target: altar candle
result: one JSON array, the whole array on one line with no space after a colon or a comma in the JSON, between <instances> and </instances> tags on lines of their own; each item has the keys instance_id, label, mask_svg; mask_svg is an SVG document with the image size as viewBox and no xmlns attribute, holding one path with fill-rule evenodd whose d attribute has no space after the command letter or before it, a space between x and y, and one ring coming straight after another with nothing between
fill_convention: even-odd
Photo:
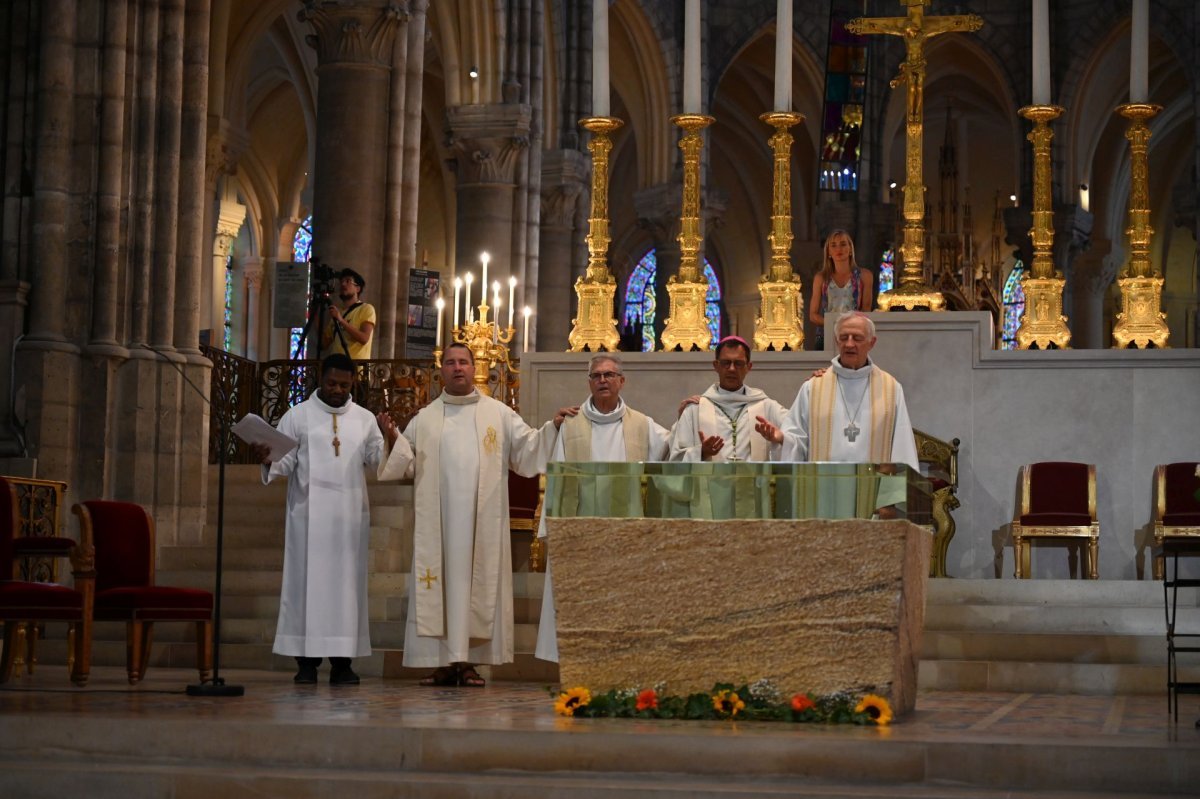
<instances>
[{"instance_id":1,"label":"altar candle","mask_svg":"<svg viewBox=\"0 0 1200 799\"><path fill-rule=\"evenodd\" d=\"M700 0L686 0L685 10L684 53L683 114L701 114L701 90L700 85L701 65L700 18Z\"/></svg>"},{"instance_id":2,"label":"altar candle","mask_svg":"<svg viewBox=\"0 0 1200 799\"><path fill-rule=\"evenodd\" d=\"M435 304L437 308L436 344L434 345L440 347L442 339L443 327L443 314L445 303L443 298L439 296L437 299Z\"/></svg>"},{"instance_id":3,"label":"altar candle","mask_svg":"<svg viewBox=\"0 0 1200 799\"><path fill-rule=\"evenodd\" d=\"M792 103L792 62L793 0L778 0L775 60L775 91L774 110L779 111L790 111Z\"/></svg>"},{"instance_id":4,"label":"altar candle","mask_svg":"<svg viewBox=\"0 0 1200 799\"><path fill-rule=\"evenodd\" d=\"M512 329L513 325L514 313L515 308L514 303L514 299L515 287L517 283L515 276L510 276L508 283L509 288L508 301L508 307L509 311L508 320L508 328Z\"/></svg>"},{"instance_id":5,"label":"altar candle","mask_svg":"<svg viewBox=\"0 0 1200 799\"><path fill-rule=\"evenodd\" d=\"M1132 11L1129 101L1133 103L1144 103L1148 101L1148 74L1149 0L1133 0Z\"/></svg>"},{"instance_id":6,"label":"altar candle","mask_svg":"<svg viewBox=\"0 0 1200 799\"><path fill-rule=\"evenodd\" d=\"M522 352L524 353L529 351L529 322L532 311L528 305L523 308L523 316L524 320L523 329L523 345Z\"/></svg>"},{"instance_id":7,"label":"altar candle","mask_svg":"<svg viewBox=\"0 0 1200 799\"><path fill-rule=\"evenodd\" d=\"M473 274L468 272L465 277L464 315L464 321L468 324L473 321L473 311L470 300L471 292L471 287L474 279Z\"/></svg>"},{"instance_id":8,"label":"altar candle","mask_svg":"<svg viewBox=\"0 0 1200 799\"><path fill-rule=\"evenodd\" d=\"M1050 105L1050 82L1049 23L1048 0L1033 0L1032 52L1033 56L1032 71L1032 101L1034 105Z\"/></svg>"},{"instance_id":9,"label":"altar candle","mask_svg":"<svg viewBox=\"0 0 1200 799\"><path fill-rule=\"evenodd\" d=\"M500 306L500 281L493 281L492 285L493 297L493 305L497 311L496 318L498 321L498 310Z\"/></svg>"},{"instance_id":10,"label":"altar candle","mask_svg":"<svg viewBox=\"0 0 1200 799\"><path fill-rule=\"evenodd\" d=\"M459 329L459 309L461 289L463 282L461 277L456 277L454 281L454 296L453 319L453 329Z\"/></svg>"},{"instance_id":11,"label":"altar candle","mask_svg":"<svg viewBox=\"0 0 1200 799\"><path fill-rule=\"evenodd\" d=\"M593 0L593 48L592 59L593 117L608 117L610 113L610 106L608 12L609 0Z\"/></svg>"},{"instance_id":12,"label":"altar candle","mask_svg":"<svg viewBox=\"0 0 1200 799\"><path fill-rule=\"evenodd\" d=\"M481 304L486 303L486 293L488 274L488 265L490 260L490 256L487 252L483 252L480 256L482 267L481 285L482 291L481 300Z\"/></svg>"}]
</instances>

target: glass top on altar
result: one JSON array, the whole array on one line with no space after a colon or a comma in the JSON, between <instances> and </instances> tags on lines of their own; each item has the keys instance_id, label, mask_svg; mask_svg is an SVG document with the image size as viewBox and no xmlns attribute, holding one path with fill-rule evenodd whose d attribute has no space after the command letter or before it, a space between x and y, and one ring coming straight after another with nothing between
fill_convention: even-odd
<instances>
[{"instance_id":1,"label":"glass top on altar","mask_svg":"<svg viewBox=\"0 0 1200 799\"><path fill-rule=\"evenodd\" d=\"M786 463L744 462L556 462L548 464L543 513L547 518L584 517L739 519L809 519L898 518L926 525L931 524L932 491L929 479L904 464L857 464L822 462Z\"/></svg>"}]
</instances>

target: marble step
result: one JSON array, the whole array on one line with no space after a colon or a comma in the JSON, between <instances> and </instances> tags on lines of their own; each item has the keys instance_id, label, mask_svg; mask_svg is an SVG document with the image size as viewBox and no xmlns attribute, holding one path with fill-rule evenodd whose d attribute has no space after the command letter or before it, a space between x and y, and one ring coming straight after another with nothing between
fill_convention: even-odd
<instances>
[{"instance_id":1,"label":"marble step","mask_svg":"<svg viewBox=\"0 0 1200 799\"><path fill-rule=\"evenodd\" d=\"M1163 609L1163 582L1148 580L1125 580L1011 579L991 580L951 579L929 579L927 586L927 605L965 604L972 605L1003 605L1020 606L1035 605L1100 607L1117 606L1142 606ZM1179 606L1200 607L1200 588L1181 588L1178 593Z\"/></svg>"},{"instance_id":2,"label":"marble step","mask_svg":"<svg viewBox=\"0 0 1200 799\"><path fill-rule=\"evenodd\" d=\"M1094 663L1165 664L1166 650L1165 635L1145 635L1059 634L989 631L937 630L925 629L922 637L921 654L922 660L971 660Z\"/></svg>"},{"instance_id":3,"label":"marble step","mask_svg":"<svg viewBox=\"0 0 1200 799\"><path fill-rule=\"evenodd\" d=\"M1161 694L1166 697L1166 658L1162 664L1120 663L1076 663L1006 660L1002 661L945 659L920 661L918 685L921 690L982 691L1115 695L1120 694ZM1190 664L1179 663L1180 678L1186 681L1200 681L1200 661Z\"/></svg>"},{"instance_id":4,"label":"marble step","mask_svg":"<svg viewBox=\"0 0 1200 799\"><path fill-rule=\"evenodd\" d=\"M1076 634L1125 635L1165 635L1165 621L1162 607L1110 606L1049 606L998 605L927 605L925 623L926 630L954 630ZM1200 627L1200 614L1196 616Z\"/></svg>"}]
</instances>

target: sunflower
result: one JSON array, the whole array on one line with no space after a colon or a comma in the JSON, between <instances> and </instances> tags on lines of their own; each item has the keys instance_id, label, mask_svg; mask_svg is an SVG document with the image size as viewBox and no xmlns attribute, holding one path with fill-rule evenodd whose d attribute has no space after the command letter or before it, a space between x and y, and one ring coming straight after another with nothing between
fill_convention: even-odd
<instances>
[{"instance_id":1,"label":"sunflower","mask_svg":"<svg viewBox=\"0 0 1200 799\"><path fill-rule=\"evenodd\" d=\"M886 698L871 693L862 698L855 708L855 713L866 713L876 725L885 726L889 724L893 717L893 713Z\"/></svg>"},{"instance_id":2,"label":"sunflower","mask_svg":"<svg viewBox=\"0 0 1200 799\"><path fill-rule=\"evenodd\" d=\"M591 699L590 691L586 687L578 686L560 694L555 703L555 712L564 716L574 716L578 710L590 703Z\"/></svg>"},{"instance_id":3,"label":"sunflower","mask_svg":"<svg viewBox=\"0 0 1200 799\"><path fill-rule=\"evenodd\" d=\"M719 715L733 717L741 710L745 708L745 704L739 697L737 693L729 690L722 690L712 695L713 708Z\"/></svg>"},{"instance_id":4,"label":"sunflower","mask_svg":"<svg viewBox=\"0 0 1200 799\"><path fill-rule=\"evenodd\" d=\"M653 710L658 708L658 697L656 692L653 688L643 690L637 694L635 707L638 712L649 710Z\"/></svg>"},{"instance_id":5,"label":"sunflower","mask_svg":"<svg viewBox=\"0 0 1200 799\"><path fill-rule=\"evenodd\" d=\"M798 714L815 708L815 702L806 694L795 694L791 700L791 709Z\"/></svg>"}]
</instances>

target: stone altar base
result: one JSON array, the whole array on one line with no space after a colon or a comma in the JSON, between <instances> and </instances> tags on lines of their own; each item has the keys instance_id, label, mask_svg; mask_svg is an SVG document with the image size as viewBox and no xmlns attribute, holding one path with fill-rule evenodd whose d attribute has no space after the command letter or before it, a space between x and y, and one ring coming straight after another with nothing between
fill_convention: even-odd
<instances>
[{"instance_id":1,"label":"stone altar base","mask_svg":"<svg viewBox=\"0 0 1200 799\"><path fill-rule=\"evenodd\" d=\"M709 691L715 682L750 683L766 677L788 696L794 693L873 692L887 696L897 714L914 709L931 537L927 531L907 521L747 520L719 521L645 519L547 518L557 618L561 681L565 689L582 684L594 692L664 683L669 694Z\"/></svg>"}]
</instances>

